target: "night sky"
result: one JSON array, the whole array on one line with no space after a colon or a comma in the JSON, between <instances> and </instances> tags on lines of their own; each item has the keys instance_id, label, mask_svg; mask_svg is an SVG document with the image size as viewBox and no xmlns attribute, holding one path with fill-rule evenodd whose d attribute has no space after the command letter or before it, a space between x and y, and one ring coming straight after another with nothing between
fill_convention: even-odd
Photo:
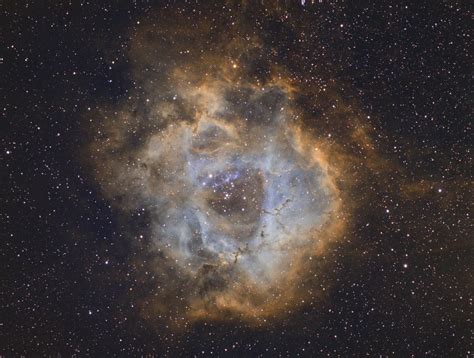
<instances>
[{"instance_id":1,"label":"night sky","mask_svg":"<svg viewBox=\"0 0 474 358\"><path fill-rule=\"evenodd\" d=\"M221 1L6 1L1 4L0 94L2 115L0 126L1 237L0 252L0 356L125 357L182 356L279 357L360 356L389 357L468 357L473 355L472 142L472 55L470 6L468 1Z\"/></svg>"}]
</instances>

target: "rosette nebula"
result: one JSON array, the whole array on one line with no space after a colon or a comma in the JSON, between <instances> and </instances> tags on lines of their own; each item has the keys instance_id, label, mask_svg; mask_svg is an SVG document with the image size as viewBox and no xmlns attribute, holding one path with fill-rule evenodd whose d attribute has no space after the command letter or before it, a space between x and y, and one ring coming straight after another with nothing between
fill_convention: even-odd
<instances>
[{"instance_id":1,"label":"rosette nebula","mask_svg":"<svg viewBox=\"0 0 474 358\"><path fill-rule=\"evenodd\" d=\"M147 249L154 259L148 270L175 275L172 290L185 290L185 314L192 319L208 317L220 319L237 315L248 320L276 315L298 296L295 290L301 275L301 265L322 250L335 237L333 228L341 226L338 219L341 197L335 182L334 171L322 152L323 147L317 139L303 131L293 108L291 85L286 81L269 79L264 86L239 79L233 65L216 76L190 79L177 69L170 79L175 91L154 103L151 112L132 117L140 125L145 121L154 127L146 137L130 147L123 123L130 114L110 123L108 130L117 134L114 142L106 134L103 149L112 143L99 165L115 172L111 179L105 172L102 181L107 181L106 189L123 199L119 202L145 210L148 219ZM157 300L148 308L167 307L167 302Z\"/></svg>"}]
</instances>

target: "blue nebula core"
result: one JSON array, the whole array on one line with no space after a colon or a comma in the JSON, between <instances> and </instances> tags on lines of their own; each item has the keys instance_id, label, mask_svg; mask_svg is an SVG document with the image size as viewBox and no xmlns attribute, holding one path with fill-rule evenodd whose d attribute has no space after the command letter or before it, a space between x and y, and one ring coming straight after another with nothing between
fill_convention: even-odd
<instances>
[{"instance_id":1,"label":"blue nebula core","mask_svg":"<svg viewBox=\"0 0 474 358\"><path fill-rule=\"evenodd\" d=\"M326 175L317 162L311 159L312 154L303 152L294 132L283 123L279 123L270 131L265 128L243 127L237 130L235 124L212 119L201 119L197 126L181 125L164 132L152 140L149 150L154 152L147 161L148 166L160 168L155 205L157 214L155 240L159 247L164 246L181 266L196 273L205 265L237 270L256 282L267 283L273 280L276 271L289 264L292 253L318 239L317 230L327 219L331 204L331 192L325 184Z\"/></svg>"}]
</instances>

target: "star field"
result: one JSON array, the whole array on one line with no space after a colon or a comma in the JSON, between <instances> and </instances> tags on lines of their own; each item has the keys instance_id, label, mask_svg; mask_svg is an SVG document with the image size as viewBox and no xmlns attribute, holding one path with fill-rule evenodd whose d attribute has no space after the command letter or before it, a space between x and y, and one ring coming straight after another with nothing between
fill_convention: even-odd
<instances>
[{"instance_id":1,"label":"star field","mask_svg":"<svg viewBox=\"0 0 474 358\"><path fill-rule=\"evenodd\" d=\"M472 355L472 266L472 76L470 10L466 2L334 2L324 1L234 1L212 2L191 1L75 2L5 2L1 8L2 48L0 52L2 117L0 133L1 191L0 356L89 356L93 357L212 356L405 356L464 357Z\"/></svg>"}]
</instances>

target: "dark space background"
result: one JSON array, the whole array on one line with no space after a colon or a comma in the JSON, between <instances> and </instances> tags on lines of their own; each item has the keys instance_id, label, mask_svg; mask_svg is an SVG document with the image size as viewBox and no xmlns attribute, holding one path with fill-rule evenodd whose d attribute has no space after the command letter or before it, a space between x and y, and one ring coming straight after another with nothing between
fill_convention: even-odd
<instances>
[{"instance_id":1,"label":"dark space background","mask_svg":"<svg viewBox=\"0 0 474 358\"><path fill-rule=\"evenodd\" d=\"M0 5L0 75L2 119L0 123L1 199L0 224L0 356L144 356L148 355L191 356L413 356L464 357L473 355L472 338L473 247L472 242L472 140L471 121L472 95L470 2L444 1L309 2L303 7L299 1L262 2L248 3L249 15L261 20L255 31L279 49L280 63L285 63L295 78L311 79L311 62L319 62L325 77L340 83L342 93L357 97L379 141L382 154L404 167L403 178L396 175L386 179L391 187L374 187L378 200L356 215L354 238L333 260L332 289L324 303L307 307L274 324L257 330L240 323L203 323L182 334L155 330L140 319L130 294L144 289L135 278L130 258L134 249L124 235L123 223L100 193L79 157L88 140L84 130L84 112L104 101L112 105L120 102L134 85L127 56L128 34L143 18L164 8L183 12L204 8L210 15L225 21L224 3L129 1L45 1L27 2L5 1ZM400 180L428 183L417 200L401 200L392 193ZM307 43L294 42L292 23L300 20L319 37L313 39L310 30ZM287 22L265 16L265 6L277 6L290 14ZM354 257L350 252L371 253Z\"/></svg>"}]
</instances>

